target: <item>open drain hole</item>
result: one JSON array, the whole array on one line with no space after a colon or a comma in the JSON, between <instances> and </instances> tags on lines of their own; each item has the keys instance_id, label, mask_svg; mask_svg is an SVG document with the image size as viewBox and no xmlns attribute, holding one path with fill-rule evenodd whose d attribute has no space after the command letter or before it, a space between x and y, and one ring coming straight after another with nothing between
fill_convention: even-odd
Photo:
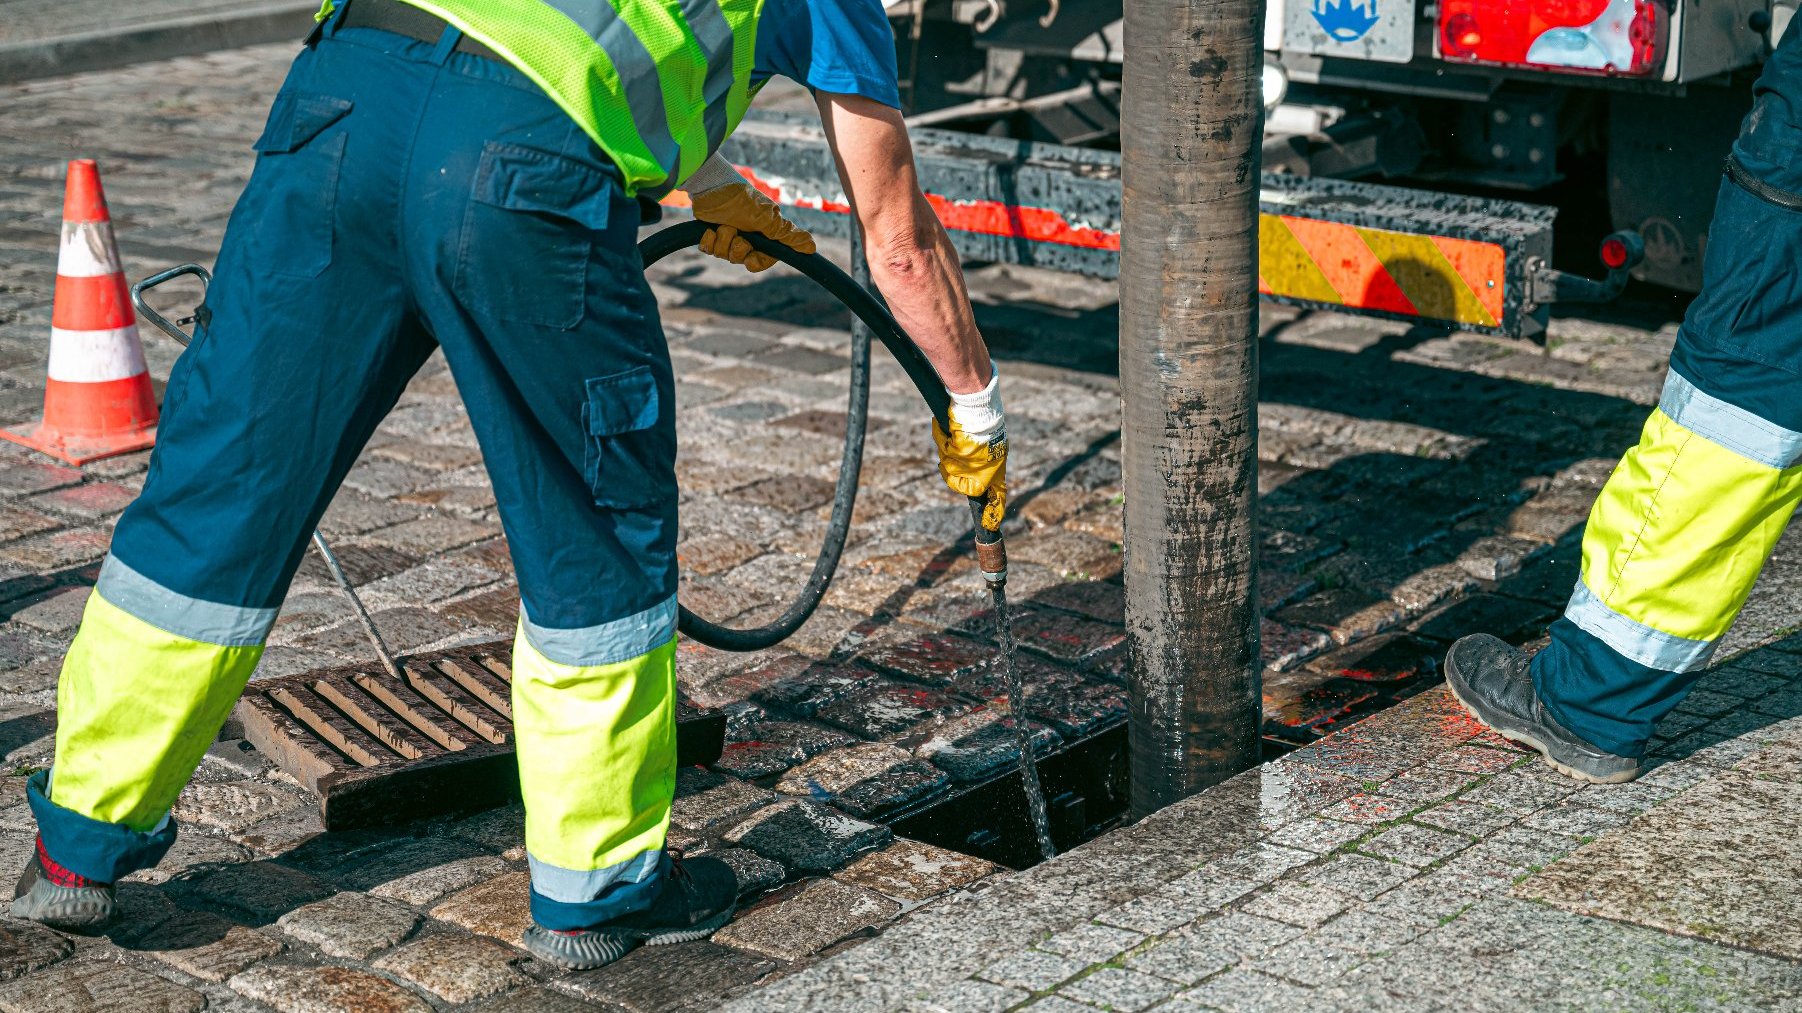
<instances>
[{"instance_id":1,"label":"open drain hole","mask_svg":"<svg viewBox=\"0 0 1802 1013\"><path fill-rule=\"evenodd\" d=\"M1011 768L1007 773L937 797L882 819L898 835L990 861L1018 871L1042 862L1019 770ZM1039 758L1038 767L1046 798L1053 842L1060 854L1124 824L1130 807L1130 764L1126 723L1121 723ZM1263 739L1266 762L1297 747L1268 738Z\"/></svg>"}]
</instances>

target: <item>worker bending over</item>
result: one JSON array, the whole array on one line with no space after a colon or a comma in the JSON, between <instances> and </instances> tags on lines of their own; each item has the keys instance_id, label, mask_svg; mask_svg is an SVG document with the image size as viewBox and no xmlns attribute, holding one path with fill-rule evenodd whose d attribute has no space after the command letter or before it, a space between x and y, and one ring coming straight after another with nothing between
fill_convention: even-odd
<instances>
[{"instance_id":1,"label":"worker bending over","mask_svg":"<svg viewBox=\"0 0 1802 1013\"><path fill-rule=\"evenodd\" d=\"M705 249L756 270L771 266L738 233L762 233L807 253L814 243L716 154L767 77L784 74L813 88L880 290L954 396L950 433L935 432L943 473L955 492L989 499L988 525L1001 522L1006 444L996 380L949 241L920 191L899 105L893 40L880 0L327 0L258 137L256 168L230 219L197 338L171 372L158 442L141 496L125 511L60 677L55 765L28 785L41 836L12 906L15 915L74 930L97 928L114 912L113 882L159 861L176 837L168 812L248 681L312 531L360 450L426 358L442 347L483 452L523 596L513 664L513 704L531 876L529 951L563 967L599 967L639 944L701 938L729 919L739 889L727 864L705 857L683 860L665 845L675 775L676 455L673 368L636 245L643 203L683 184L710 230Z\"/></svg>"},{"instance_id":2,"label":"worker bending over","mask_svg":"<svg viewBox=\"0 0 1802 1013\"><path fill-rule=\"evenodd\" d=\"M1802 499L1802 31L1792 26L1774 51L1755 87L1754 105L1728 160L1706 246L1704 283L1678 334L1660 404L1599 495L1584 533L1581 578L1564 616L1551 626L1552 643L1532 659L1488 634L1463 638L1448 654L1447 673L1452 689L1484 725L1540 751L1555 768L1584 781L1611 783L1637 778L1655 724L1688 693L1732 622Z\"/></svg>"}]
</instances>

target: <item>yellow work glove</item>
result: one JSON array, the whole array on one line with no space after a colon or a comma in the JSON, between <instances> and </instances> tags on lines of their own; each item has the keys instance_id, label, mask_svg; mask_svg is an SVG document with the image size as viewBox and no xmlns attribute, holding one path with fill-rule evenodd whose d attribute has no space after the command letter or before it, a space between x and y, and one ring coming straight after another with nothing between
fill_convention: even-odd
<instances>
[{"instance_id":1,"label":"yellow work glove","mask_svg":"<svg viewBox=\"0 0 1802 1013\"><path fill-rule=\"evenodd\" d=\"M983 391L970 394L953 394L949 413L949 433L935 419L932 424L934 442L938 452L940 472L951 490L966 497L985 500L981 526L992 532L999 529L1005 514L1007 438L996 373Z\"/></svg>"},{"instance_id":2,"label":"yellow work glove","mask_svg":"<svg viewBox=\"0 0 1802 1013\"><path fill-rule=\"evenodd\" d=\"M695 217L714 226L705 232L699 247L702 252L743 266L753 273L762 272L777 263L773 257L754 250L741 233L759 233L805 254L815 253L816 245L810 233L783 217L780 207L742 178L738 181L691 195Z\"/></svg>"}]
</instances>

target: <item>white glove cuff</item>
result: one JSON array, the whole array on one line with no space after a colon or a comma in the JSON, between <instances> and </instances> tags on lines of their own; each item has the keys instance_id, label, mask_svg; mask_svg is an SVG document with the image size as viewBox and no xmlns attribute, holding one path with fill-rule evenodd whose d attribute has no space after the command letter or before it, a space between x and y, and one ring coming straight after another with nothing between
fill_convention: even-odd
<instances>
[{"instance_id":1,"label":"white glove cuff","mask_svg":"<svg viewBox=\"0 0 1802 1013\"><path fill-rule=\"evenodd\" d=\"M692 197L731 185L749 185L749 181L737 171L733 165L716 152L703 162L684 183L682 188Z\"/></svg>"},{"instance_id":2,"label":"white glove cuff","mask_svg":"<svg viewBox=\"0 0 1802 1013\"><path fill-rule=\"evenodd\" d=\"M969 437L978 442L986 443L1005 438L1005 420L999 388L999 371L991 364L992 378L983 390L966 394L949 392L952 402L949 411L952 418Z\"/></svg>"}]
</instances>

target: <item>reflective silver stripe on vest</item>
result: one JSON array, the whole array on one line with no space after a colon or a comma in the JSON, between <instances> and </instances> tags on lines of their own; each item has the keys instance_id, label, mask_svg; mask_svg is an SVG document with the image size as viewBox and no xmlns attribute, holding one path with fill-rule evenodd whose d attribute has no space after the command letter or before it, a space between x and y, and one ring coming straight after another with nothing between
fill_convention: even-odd
<instances>
[{"instance_id":1,"label":"reflective silver stripe on vest","mask_svg":"<svg viewBox=\"0 0 1802 1013\"><path fill-rule=\"evenodd\" d=\"M665 172L672 174L680 168L681 148L671 134L658 68L649 51L608 0L545 0L547 5L561 12L591 37L605 53L619 74L632 119L641 139Z\"/></svg>"},{"instance_id":2,"label":"reflective silver stripe on vest","mask_svg":"<svg viewBox=\"0 0 1802 1013\"><path fill-rule=\"evenodd\" d=\"M709 144L708 155L716 151L725 141L729 124L728 99L735 80L735 56L734 35L717 0L684 0L683 11L690 27L708 58L708 67L704 88L704 122Z\"/></svg>"},{"instance_id":3,"label":"reflective silver stripe on vest","mask_svg":"<svg viewBox=\"0 0 1802 1013\"><path fill-rule=\"evenodd\" d=\"M278 614L278 608L254 608L211 602L184 595L163 586L126 565L115 556L109 554L102 567L94 591L112 605L153 627L188 640L228 647L255 646L263 643Z\"/></svg>"},{"instance_id":4,"label":"reflective silver stripe on vest","mask_svg":"<svg viewBox=\"0 0 1802 1013\"><path fill-rule=\"evenodd\" d=\"M1706 667L1718 642L1695 640L1658 630L1615 612L1583 582L1579 580L1565 614L1567 618L1623 657L1653 669L1682 673Z\"/></svg>"}]
</instances>

